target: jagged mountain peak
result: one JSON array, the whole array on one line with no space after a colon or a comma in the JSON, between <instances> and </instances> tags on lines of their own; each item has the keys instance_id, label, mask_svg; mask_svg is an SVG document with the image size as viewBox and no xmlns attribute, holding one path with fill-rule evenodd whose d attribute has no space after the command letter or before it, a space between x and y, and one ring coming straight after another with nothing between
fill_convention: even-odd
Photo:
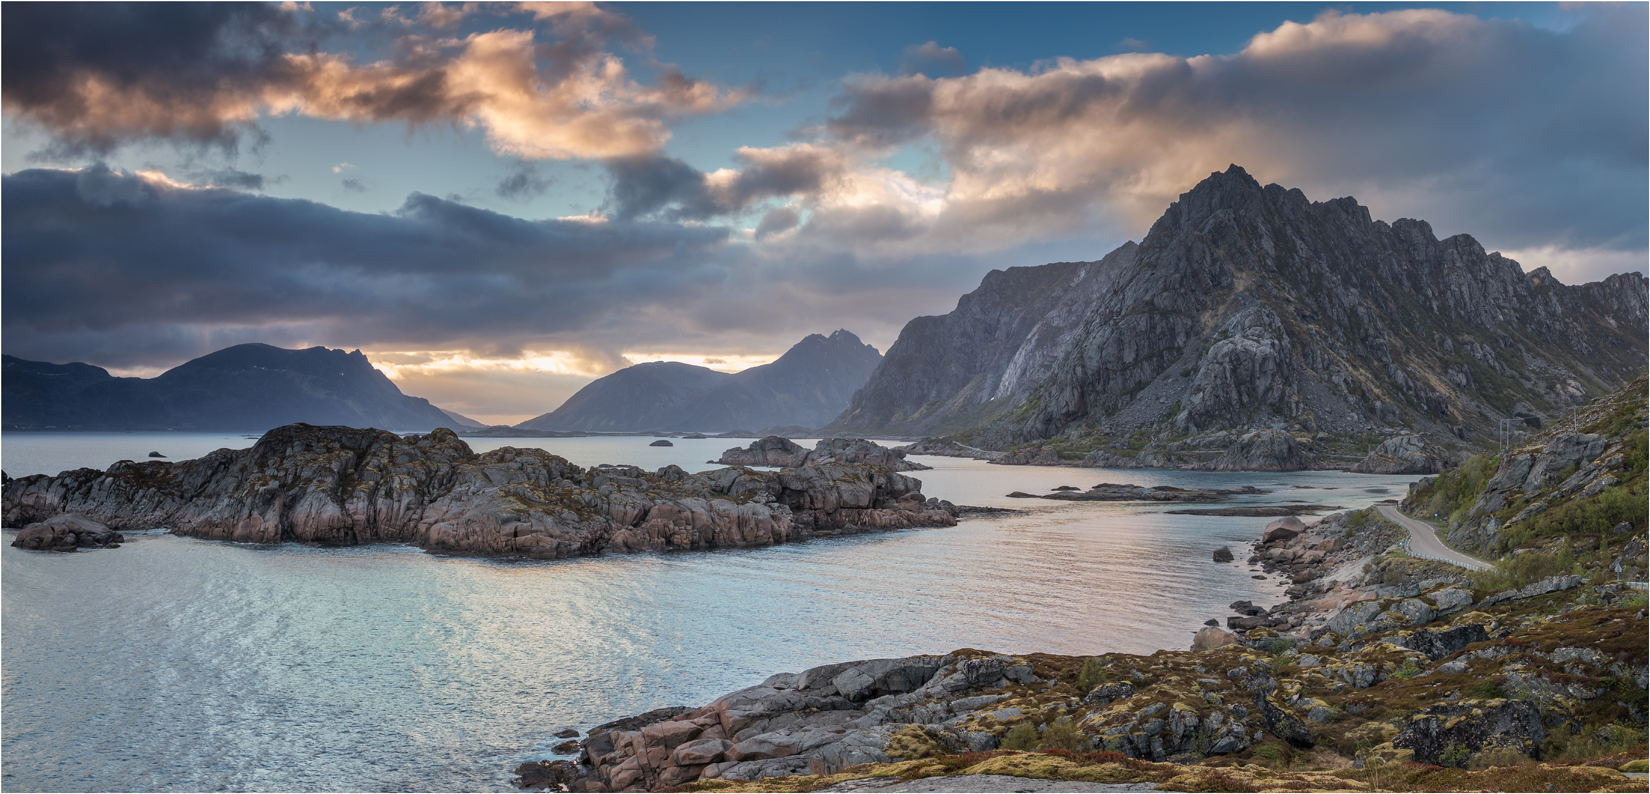
<instances>
[{"instance_id":1,"label":"jagged mountain peak","mask_svg":"<svg viewBox=\"0 0 1650 794\"><path fill-rule=\"evenodd\" d=\"M950 434L991 450L1032 442L1090 451L1101 465L1201 465L1240 435L1261 430L1304 444L1298 463L1358 438L1414 432L1453 447L1480 445L1498 421L1529 411L1551 411L1609 390L1645 367L1647 280L1634 272L1575 287L1562 285L1543 268L1526 275L1513 260L1488 252L1467 233L1439 240L1427 221L1409 218L1382 223L1352 196L1312 203L1301 190L1260 182L1236 165L1203 180L1168 207L1139 245L1118 248L1116 266L1093 268L1105 277L1078 290L1069 282L1095 263L995 270L947 316L914 318L854 404L829 428L841 432ZM1054 300L1061 292L1083 294L1081 301Z\"/></svg>"}]
</instances>

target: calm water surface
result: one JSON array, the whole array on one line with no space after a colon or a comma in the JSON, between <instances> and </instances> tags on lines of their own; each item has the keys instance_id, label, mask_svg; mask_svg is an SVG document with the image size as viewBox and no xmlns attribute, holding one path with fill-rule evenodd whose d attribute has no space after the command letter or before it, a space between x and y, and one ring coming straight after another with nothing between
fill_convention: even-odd
<instances>
[{"instance_id":1,"label":"calm water surface","mask_svg":"<svg viewBox=\"0 0 1650 794\"><path fill-rule=\"evenodd\" d=\"M667 705L695 705L773 674L833 661L977 648L1074 654L1183 648L1202 620L1224 616L1231 600L1278 601L1282 582L1252 580L1247 566L1210 563L1212 549L1253 539L1266 520L1164 516L1162 506L1048 503L1004 498L1005 493L1108 481L1212 487L1252 484L1276 489L1252 504L1304 499L1356 508L1404 491L1410 478L1323 473L1225 474L991 466L970 460L923 457L925 493L963 503L1031 508L1027 514L960 525L759 549L536 562L453 559L398 546L333 549L246 546L167 536L138 537L119 550L56 555L1 547L4 723L0 786L7 790L505 790L514 764L547 755L551 733ZM153 448L179 459L252 439L186 434L7 434L0 438L5 469L13 475L139 458ZM470 440L475 449L539 445L582 465L624 462L700 470L732 440L676 440L674 448L648 448L646 438Z\"/></svg>"}]
</instances>

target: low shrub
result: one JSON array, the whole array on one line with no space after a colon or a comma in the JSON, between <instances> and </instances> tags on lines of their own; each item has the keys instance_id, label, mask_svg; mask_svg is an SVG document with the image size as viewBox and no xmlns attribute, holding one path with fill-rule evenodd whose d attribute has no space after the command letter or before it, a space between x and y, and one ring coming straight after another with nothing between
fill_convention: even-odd
<instances>
[{"instance_id":1,"label":"low shrub","mask_svg":"<svg viewBox=\"0 0 1650 794\"><path fill-rule=\"evenodd\" d=\"M1086 693L1106 682L1107 672L1101 660L1096 657L1090 657L1084 663L1078 677L1077 687L1080 692Z\"/></svg>"},{"instance_id":2,"label":"low shrub","mask_svg":"<svg viewBox=\"0 0 1650 794\"><path fill-rule=\"evenodd\" d=\"M1006 733L1000 743L1000 748L1006 750L1024 751L1028 752L1036 749L1039 737L1035 727L1029 722L1023 722L1011 729Z\"/></svg>"},{"instance_id":3,"label":"low shrub","mask_svg":"<svg viewBox=\"0 0 1650 794\"><path fill-rule=\"evenodd\" d=\"M1062 716L1050 723L1042 733L1041 750L1063 750L1075 753L1090 749L1089 739L1072 721L1069 717Z\"/></svg>"}]
</instances>

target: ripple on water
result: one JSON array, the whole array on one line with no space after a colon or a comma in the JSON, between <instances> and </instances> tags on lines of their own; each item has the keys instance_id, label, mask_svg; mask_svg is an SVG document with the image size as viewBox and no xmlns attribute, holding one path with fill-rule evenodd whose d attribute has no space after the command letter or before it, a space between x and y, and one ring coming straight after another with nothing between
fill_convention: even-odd
<instances>
[{"instance_id":1,"label":"ripple on water","mask_svg":"<svg viewBox=\"0 0 1650 794\"><path fill-rule=\"evenodd\" d=\"M1011 518L968 521L956 528L899 532L760 549L537 562L449 558L395 546L337 549L244 546L165 536L135 538L119 550L61 555L0 548L3 595L3 781L6 790L506 790L514 762L541 753L550 730L563 725L583 726L665 705L698 704L776 673L834 661L978 648L1080 654L1184 647L1204 619L1224 616L1231 600L1277 601L1282 584L1249 579L1249 570L1210 562L1213 548L1250 541L1267 520L1164 515L1156 505L1055 504ZM1216 487L1277 482L1268 476L1011 468L932 457L928 492L960 502L1027 506L1000 494L1105 480ZM1403 480L1311 471L1299 483L1351 491L1371 481L1397 485Z\"/></svg>"}]
</instances>

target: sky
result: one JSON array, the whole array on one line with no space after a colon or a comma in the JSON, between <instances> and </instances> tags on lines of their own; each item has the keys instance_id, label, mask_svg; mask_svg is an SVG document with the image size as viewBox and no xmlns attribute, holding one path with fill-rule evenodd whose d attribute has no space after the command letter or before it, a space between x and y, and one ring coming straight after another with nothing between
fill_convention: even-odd
<instances>
[{"instance_id":1,"label":"sky","mask_svg":"<svg viewBox=\"0 0 1650 794\"><path fill-rule=\"evenodd\" d=\"M197 356L240 342L361 349L405 391L485 422L513 423L551 410L590 380L639 361L676 360L732 371L773 360L805 335L846 328L884 352L912 317L947 312L992 269L1094 259L1141 235L1178 195L1229 163L1320 200L1353 195L1379 219L1419 218L1574 284L1647 268L1650 163L1647 4L1090 3L507 3L287 4L2 4L0 35L0 347L24 359L101 365L117 375L150 376Z\"/></svg>"}]
</instances>

